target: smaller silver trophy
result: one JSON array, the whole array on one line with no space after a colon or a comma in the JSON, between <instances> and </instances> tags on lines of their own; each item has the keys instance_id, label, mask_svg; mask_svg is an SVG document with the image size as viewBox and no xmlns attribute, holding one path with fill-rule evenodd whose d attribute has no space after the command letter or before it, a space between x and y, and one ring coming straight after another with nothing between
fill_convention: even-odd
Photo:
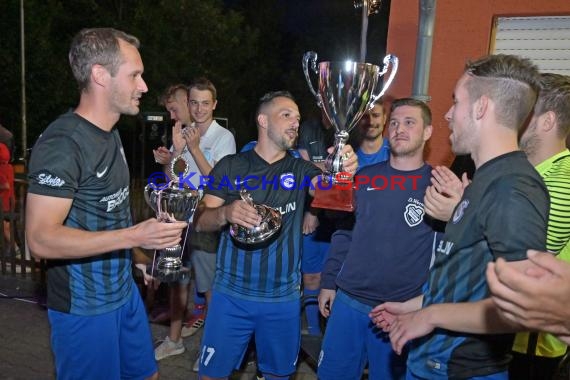
<instances>
[{"instance_id":1,"label":"smaller silver trophy","mask_svg":"<svg viewBox=\"0 0 570 380\"><path fill-rule=\"evenodd\" d=\"M157 219L161 222L190 221L199 202L200 198L199 192L183 186L178 182L173 169L171 172L173 180L166 185L149 184L145 187L144 192L146 202L156 213ZM190 270L182 265L182 258L185 246L188 240L188 232L191 227L189 226L186 230L182 243L172 247L168 247L155 253L150 273L154 277L158 278L162 282L176 282L188 278L190 274Z\"/></svg>"},{"instance_id":2,"label":"smaller silver trophy","mask_svg":"<svg viewBox=\"0 0 570 380\"><path fill-rule=\"evenodd\" d=\"M262 219L259 225L249 229L246 228L237 224L232 224L230 227L230 234L235 241L241 244L248 245L254 245L266 242L280 230L282 223L282 214L277 210L265 205L258 205L254 204L250 194L245 189L241 189L240 194L243 201L254 207Z\"/></svg>"}]
</instances>

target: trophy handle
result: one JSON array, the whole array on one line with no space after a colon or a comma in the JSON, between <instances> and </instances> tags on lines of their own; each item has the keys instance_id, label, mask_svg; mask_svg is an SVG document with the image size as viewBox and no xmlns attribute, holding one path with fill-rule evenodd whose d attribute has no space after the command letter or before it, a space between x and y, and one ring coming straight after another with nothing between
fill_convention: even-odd
<instances>
[{"instance_id":1,"label":"trophy handle","mask_svg":"<svg viewBox=\"0 0 570 380\"><path fill-rule=\"evenodd\" d=\"M317 92L314 87L310 77L309 70L309 63L311 64L311 68L314 73L318 74L316 62L317 58L317 53L313 51L309 51L304 54L302 62L303 70L308 85L311 92L315 97L317 101L317 105L322 108L322 101L321 97Z\"/></svg>"},{"instance_id":2,"label":"trophy handle","mask_svg":"<svg viewBox=\"0 0 570 380\"><path fill-rule=\"evenodd\" d=\"M148 206L150 206L152 210L156 213L157 211L155 203L152 200L152 195L153 191L156 191L156 185L152 184L147 184L144 189L144 198Z\"/></svg>"},{"instance_id":3,"label":"trophy handle","mask_svg":"<svg viewBox=\"0 0 570 380\"><path fill-rule=\"evenodd\" d=\"M379 98L383 96L390 86L396 74L398 69L399 59L393 55L389 54L384 57L383 62L383 66L382 70L379 74L380 77L384 75L387 71L390 64L391 66L390 74L388 78L380 92L376 95L372 95L372 100L370 104L371 109Z\"/></svg>"}]
</instances>

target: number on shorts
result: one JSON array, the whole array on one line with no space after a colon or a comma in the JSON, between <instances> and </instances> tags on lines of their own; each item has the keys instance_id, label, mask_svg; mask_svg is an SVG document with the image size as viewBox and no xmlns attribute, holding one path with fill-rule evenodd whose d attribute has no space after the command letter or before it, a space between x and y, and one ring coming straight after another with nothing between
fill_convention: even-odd
<instances>
[{"instance_id":1,"label":"number on shorts","mask_svg":"<svg viewBox=\"0 0 570 380\"><path fill-rule=\"evenodd\" d=\"M201 362L205 365L203 366L208 366L209 363L211 359L215 353L215 348L211 347L208 347L204 346L202 352L201 358ZM205 358L203 357L206 356Z\"/></svg>"}]
</instances>

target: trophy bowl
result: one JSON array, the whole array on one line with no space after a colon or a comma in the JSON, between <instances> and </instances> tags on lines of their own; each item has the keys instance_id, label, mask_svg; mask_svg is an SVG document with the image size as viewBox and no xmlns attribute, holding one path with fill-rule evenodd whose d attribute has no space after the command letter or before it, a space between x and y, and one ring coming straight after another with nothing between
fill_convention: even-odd
<instances>
[{"instance_id":1,"label":"trophy bowl","mask_svg":"<svg viewBox=\"0 0 570 380\"><path fill-rule=\"evenodd\" d=\"M352 183L352 176L343 170L341 151L348 140L350 131L356 127L361 118L385 93L393 81L398 69L398 58L389 54L384 57L382 67L373 64L350 61L340 62L332 62L324 61L317 64L317 53L310 51L303 56L303 70L310 90L315 97L318 105L335 130L335 137L334 150L327 158L325 162L325 170L323 174L323 182L327 183L332 182L333 186L325 190L317 187L312 207L341 210L346 211L353 211L352 191L347 191L346 183ZM311 71L318 79L318 86L315 88L311 79ZM389 75L382 85L380 79L387 73L389 68ZM342 189L335 187L336 183L343 183Z\"/></svg>"},{"instance_id":2,"label":"trophy bowl","mask_svg":"<svg viewBox=\"0 0 570 380\"><path fill-rule=\"evenodd\" d=\"M161 222L167 223L178 221L189 221L194 213L200 199L200 195L198 191L182 186L177 182L171 181L166 187L158 187L154 184L149 184L145 187L144 192L145 199L148 205L155 211L157 219ZM155 257L150 270L150 274L163 282L173 282L182 280L189 277L190 271L182 265L182 257L188 234L190 227L188 227L183 241L183 245L178 244L172 247L168 247L155 253Z\"/></svg>"},{"instance_id":3,"label":"trophy bowl","mask_svg":"<svg viewBox=\"0 0 570 380\"><path fill-rule=\"evenodd\" d=\"M250 194L245 189L241 189L240 195L243 200L256 209L262 220L259 225L248 229L248 228L233 223L230 227L230 235L235 241L243 245L254 245L266 242L280 230L282 223L282 214L277 210L265 205L258 205L254 204Z\"/></svg>"}]
</instances>

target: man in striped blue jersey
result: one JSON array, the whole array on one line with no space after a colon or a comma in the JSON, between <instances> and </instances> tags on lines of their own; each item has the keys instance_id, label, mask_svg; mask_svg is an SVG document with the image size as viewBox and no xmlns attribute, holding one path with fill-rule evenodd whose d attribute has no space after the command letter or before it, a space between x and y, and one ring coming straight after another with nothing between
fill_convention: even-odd
<instances>
[{"instance_id":1,"label":"man in striped blue jersey","mask_svg":"<svg viewBox=\"0 0 570 380\"><path fill-rule=\"evenodd\" d=\"M528 158L543 178L548 189L550 197L550 210L547 234L547 249L557 254L560 259L570 262L570 152L566 147L566 139L570 132L570 77L558 74L546 73L541 75L541 89L534 110L534 114L520 140L520 147L527 154ZM551 335L540 333L520 333L515 337L513 362L510 367L511 379L551 379L568 346Z\"/></svg>"},{"instance_id":2,"label":"man in striped blue jersey","mask_svg":"<svg viewBox=\"0 0 570 380\"><path fill-rule=\"evenodd\" d=\"M70 64L80 89L80 102L76 109L61 116L48 127L34 146L29 169L29 187L26 212L26 236L31 252L37 258L47 259L48 296L47 302L57 379L82 379L157 378L158 374L146 312L132 276L131 251L133 247L161 249L178 244L187 222L160 223L154 218L132 226L129 199L129 172L118 132L114 126L121 114L136 115L139 111L140 98L148 89L142 77L143 65L138 49L139 40L114 28L83 29L74 37L69 54Z\"/></svg>"},{"instance_id":3,"label":"man in striped blue jersey","mask_svg":"<svg viewBox=\"0 0 570 380\"><path fill-rule=\"evenodd\" d=\"M558 74L546 73L541 75L540 92L534 110L534 114L520 140L519 145L544 180L550 196L550 209L547 234L547 249L558 256L561 260L570 261L570 178L570 152L566 146L566 139L570 132L570 77ZM567 345L551 335L542 333L518 333L513 346L514 356L509 368L510 379L551 379L567 349ZM461 195L447 198L447 203L434 191L426 196L434 206L429 212L437 211L433 215L442 220L448 220L453 211L454 205L452 199L459 199ZM462 188L457 178L443 168L439 168L439 182L451 187Z\"/></svg>"},{"instance_id":4,"label":"man in striped blue jersey","mask_svg":"<svg viewBox=\"0 0 570 380\"><path fill-rule=\"evenodd\" d=\"M467 186L445 229L445 236L436 251L436 258L428 279L424 295L405 303L389 303L380 305L370 314L376 323L389 331L393 348L398 352L410 341L407 379L469 378L501 380L509 378L507 370L513 337L509 332L520 331L521 326L504 320L490 297L485 275L487 263L502 257L521 270L534 267L533 263L526 259L526 249L531 248L544 249L548 207L548 195L544 183L523 152L518 151L517 137L536 101L540 83L537 69L529 60L507 55L493 55L468 64L454 91L454 103L446 115L452 133L450 137L453 151L458 154L470 154L476 166L473 182Z\"/></svg>"},{"instance_id":5,"label":"man in striped blue jersey","mask_svg":"<svg viewBox=\"0 0 570 380\"><path fill-rule=\"evenodd\" d=\"M297 138L300 117L297 105L288 92L279 91L266 94L260 101L256 115L258 142L252 150L225 157L211 170L213 180L205 191L205 195L195 217L195 228L200 231L223 230L218 251L216 275L200 353L200 375L202 379L227 378L240 363L251 336L255 333L258 367L266 379L286 378L295 372L300 340L300 257L302 238L303 207L307 191L313 191L321 172L313 163L293 157L286 152L294 145ZM244 246L233 241L229 233L228 224L237 224L247 228L257 226L261 221L256 209L240 199L240 189L247 189L255 204L264 204L279 210L283 217L281 230L274 238L257 246ZM357 158L350 146L346 146L342 153L346 155L345 169L353 174L357 168Z\"/></svg>"}]
</instances>

